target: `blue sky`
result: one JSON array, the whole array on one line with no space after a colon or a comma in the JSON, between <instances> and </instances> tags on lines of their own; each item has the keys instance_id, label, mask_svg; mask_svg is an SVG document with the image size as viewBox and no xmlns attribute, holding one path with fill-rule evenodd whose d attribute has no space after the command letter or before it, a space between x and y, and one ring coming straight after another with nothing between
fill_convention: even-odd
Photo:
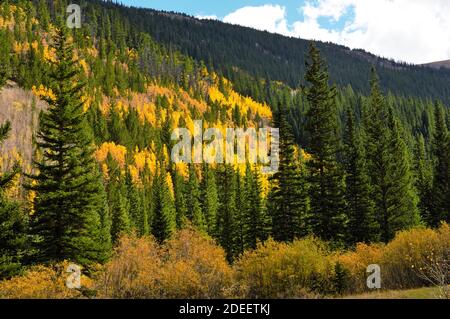
<instances>
[{"instance_id":1,"label":"blue sky","mask_svg":"<svg viewBox=\"0 0 450 319\"><path fill-rule=\"evenodd\" d=\"M215 16L222 20L227 15L245 6L260 6L268 4L277 4L286 7L286 17L288 25L298 20L303 20L303 13L301 9L305 4L305 0L283 0L279 1L255 0L228 0L224 1L204 0L122 0L122 4L133 6L151 8L160 10L182 12L194 16ZM342 29L347 21L345 17L337 21L333 21L327 17L320 18L320 25L326 28L335 29Z\"/></svg>"},{"instance_id":2,"label":"blue sky","mask_svg":"<svg viewBox=\"0 0 450 319\"><path fill-rule=\"evenodd\" d=\"M169 11L183 12L201 18L213 18L227 22L294 37L333 42L353 48L361 48L384 57L417 64L450 59L450 1L446 0L245 0L226 0L222 1L208 0L121 0L123 4Z\"/></svg>"},{"instance_id":3,"label":"blue sky","mask_svg":"<svg viewBox=\"0 0 450 319\"><path fill-rule=\"evenodd\" d=\"M223 1L207 0L121 0L123 4L140 7L144 7L170 11L183 12L192 15L215 15L221 18L238 9L245 6L258 6L270 3L272 1L262 0L227 0ZM300 16L297 9L304 3L304 0L285 0L281 1L276 1L272 3L281 4L288 9L288 18L296 19Z\"/></svg>"}]
</instances>

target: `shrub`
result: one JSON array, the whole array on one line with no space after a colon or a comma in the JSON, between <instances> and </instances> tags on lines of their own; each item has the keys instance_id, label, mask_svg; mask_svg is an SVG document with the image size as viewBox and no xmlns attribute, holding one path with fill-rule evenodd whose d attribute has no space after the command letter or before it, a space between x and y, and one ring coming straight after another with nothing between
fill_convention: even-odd
<instances>
[{"instance_id":1,"label":"shrub","mask_svg":"<svg viewBox=\"0 0 450 319\"><path fill-rule=\"evenodd\" d=\"M318 291L323 292L327 290L329 286L333 267L328 256L326 247L324 243L312 237L295 241L291 244L280 243L270 240L265 243L258 246L256 250L247 252L242 256L235 266L236 270L236 279L242 286L246 288L246 298L298 298L313 297Z\"/></svg>"},{"instance_id":2,"label":"shrub","mask_svg":"<svg viewBox=\"0 0 450 319\"><path fill-rule=\"evenodd\" d=\"M69 275L66 271L69 265L68 261L54 266L35 266L30 269L22 276L15 277L6 281L0 282L0 298L17 299L60 299L81 298L83 297L82 290L70 289L66 287L66 279ZM92 286L92 281L88 278L83 276L81 282L85 289Z\"/></svg>"},{"instance_id":3,"label":"shrub","mask_svg":"<svg viewBox=\"0 0 450 319\"><path fill-rule=\"evenodd\" d=\"M450 233L450 228L447 224L443 224L438 230L434 230L422 228L405 231L398 233L394 240L386 245L381 263L384 281L384 287L388 289L406 289L420 287L431 284L422 277L431 271L430 267L436 262L442 262L448 265L450 252L450 243L449 239Z\"/></svg>"},{"instance_id":4,"label":"shrub","mask_svg":"<svg viewBox=\"0 0 450 319\"><path fill-rule=\"evenodd\" d=\"M221 298L227 295L226 290L231 286L233 277L231 268L226 259L226 255L223 249L215 244L210 238L206 236L189 229L177 233L174 238L166 244L165 265L163 275L161 282L165 289L164 297L171 298Z\"/></svg>"},{"instance_id":5,"label":"shrub","mask_svg":"<svg viewBox=\"0 0 450 319\"><path fill-rule=\"evenodd\" d=\"M439 229L435 230L424 228L417 228L400 232L396 236L391 242L386 245L371 244L373 245L358 244L355 251L347 252L337 256L337 260L350 272L350 284L348 292L353 293L367 291L366 280L367 276L366 269L369 264L379 264L381 268L382 289L408 289L421 287L432 284L439 285L437 277L434 284L432 279L434 272L438 272L449 268L450 242L450 228L447 224L443 224ZM446 280L448 284L448 275Z\"/></svg>"},{"instance_id":6,"label":"shrub","mask_svg":"<svg viewBox=\"0 0 450 319\"><path fill-rule=\"evenodd\" d=\"M337 256L337 261L345 270L346 268L349 273L347 292L351 293L360 292L367 290L366 280L367 278L367 266L373 264L380 264L383 252L383 246L378 244L366 245L368 244L359 243L356 247L354 251L344 252Z\"/></svg>"},{"instance_id":7,"label":"shrub","mask_svg":"<svg viewBox=\"0 0 450 319\"><path fill-rule=\"evenodd\" d=\"M108 298L224 298L232 282L232 270L226 261L224 251L209 238L188 229L179 232L163 246L159 246L152 237L140 238L126 236L121 239L112 260L108 263L98 281L99 297Z\"/></svg>"},{"instance_id":8,"label":"shrub","mask_svg":"<svg viewBox=\"0 0 450 319\"><path fill-rule=\"evenodd\" d=\"M104 270L99 277L97 282L98 296L101 298L156 298L159 296L158 287L158 279L162 270L161 253L160 248L153 238L149 237L138 238L134 236L125 236L120 239L111 261L106 264Z\"/></svg>"}]
</instances>

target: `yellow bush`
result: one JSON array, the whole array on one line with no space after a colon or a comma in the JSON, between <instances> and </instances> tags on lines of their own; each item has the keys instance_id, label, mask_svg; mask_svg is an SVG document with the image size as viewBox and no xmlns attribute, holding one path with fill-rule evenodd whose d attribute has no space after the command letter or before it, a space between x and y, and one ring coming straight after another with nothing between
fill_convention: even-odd
<instances>
[{"instance_id":1,"label":"yellow bush","mask_svg":"<svg viewBox=\"0 0 450 319\"><path fill-rule=\"evenodd\" d=\"M68 261L54 266L35 266L28 271L22 276L13 278L6 281L0 282L0 298L15 299L60 299L81 298L82 294L79 290L66 288L66 280L69 274L66 271L69 265ZM86 277L82 277L81 282L83 286L91 286L92 282Z\"/></svg>"},{"instance_id":2,"label":"yellow bush","mask_svg":"<svg viewBox=\"0 0 450 319\"><path fill-rule=\"evenodd\" d=\"M165 292L167 298L214 298L225 297L227 288L232 284L232 270L226 260L225 252L209 238L192 230L187 229L177 233L174 238L167 243L164 272L164 276L161 283L167 288Z\"/></svg>"},{"instance_id":3,"label":"yellow bush","mask_svg":"<svg viewBox=\"0 0 450 319\"><path fill-rule=\"evenodd\" d=\"M380 264L384 246L376 244L369 245L361 243L356 246L354 251L345 252L337 256L336 261L339 262L346 269L350 272L349 287L350 292L362 291L367 290L366 280L367 276L367 266L373 264Z\"/></svg>"},{"instance_id":4,"label":"yellow bush","mask_svg":"<svg viewBox=\"0 0 450 319\"><path fill-rule=\"evenodd\" d=\"M98 296L101 298L155 298L158 296L157 285L157 281L162 270L161 255L160 249L154 239L149 237L137 238L133 236L126 236L121 238L117 247L113 258L106 266L97 282Z\"/></svg>"},{"instance_id":5,"label":"yellow bush","mask_svg":"<svg viewBox=\"0 0 450 319\"><path fill-rule=\"evenodd\" d=\"M271 240L259 245L256 250L245 253L236 265L236 279L241 285L247 289L247 297L252 298L288 298L311 297L311 291L326 290L331 278L333 266L327 252L326 246L321 242L314 238L304 238L306 239L297 240L291 244L277 243Z\"/></svg>"},{"instance_id":6,"label":"yellow bush","mask_svg":"<svg viewBox=\"0 0 450 319\"><path fill-rule=\"evenodd\" d=\"M110 298L224 298L232 281L232 270L226 261L224 251L213 243L212 240L191 230L182 230L176 234L174 238L161 247L151 238L123 237L120 241L114 257L106 266L98 281L99 297Z\"/></svg>"},{"instance_id":7,"label":"yellow bush","mask_svg":"<svg viewBox=\"0 0 450 319\"><path fill-rule=\"evenodd\" d=\"M393 240L386 245L371 244L373 245L359 244L354 251L344 253L337 256L337 260L350 272L350 287L349 292L353 293L358 292L367 291L366 280L368 275L366 272L367 266L371 264L379 264L381 271L381 283L383 289L405 289L421 287L432 284L429 280L424 279L424 275L430 276L431 268L439 266L439 263L443 263L442 267L449 267L450 245L450 226L444 223L439 229L435 230L424 228L418 228L399 232Z\"/></svg>"},{"instance_id":8,"label":"yellow bush","mask_svg":"<svg viewBox=\"0 0 450 319\"><path fill-rule=\"evenodd\" d=\"M394 240L385 246L381 263L382 271L382 276L385 282L385 287L391 289L403 289L419 287L430 284L423 279L421 275L426 273L434 261L442 261L448 263L450 254L450 243L449 239L450 233L450 227L446 224L444 224L437 230L422 228L405 231L398 233Z\"/></svg>"}]
</instances>

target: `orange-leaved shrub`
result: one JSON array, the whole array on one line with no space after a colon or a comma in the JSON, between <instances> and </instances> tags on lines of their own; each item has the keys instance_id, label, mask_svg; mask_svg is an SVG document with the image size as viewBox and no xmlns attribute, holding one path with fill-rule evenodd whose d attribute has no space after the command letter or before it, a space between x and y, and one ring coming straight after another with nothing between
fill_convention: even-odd
<instances>
[{"instance_id":1,"label":"orange-leaved shrub","mask_svg":"<svg viewBox=\"0 0 450 319\"><path fill-rule=\"evenodd\" d=\"M349 279L348 292L351 293L367 291L366 280L368 275L366 272L367 266L371 264L379 264L381 272L381 281L382 289L403 289L416 288L434 284L424 277L432 277L436 268L449 269L450 243L450 229L449 225L444 223L439 229L417 228L399 232L393 240L386 245L376 244L367 245L365 244L358 244L355 250L338 255L337 259L344 268L348 270L350 274ZM447 274L447 281L450 279Z\"/></svg>"},{"instance_id":2,"label":"orange-leaved shrub","mask_svg":"<svg viewBox=\"0 0 450 319\"><path fill-rule=\"evenodd\" d=\"M410 288L421 287L432 284L425 279L423 275L429 275L436 263L443 263L443 267L448 267L450 252L450 228L448 224L443 224L440 228L436 230L421 228L411 230L398 233L394 240L387 244L383 250L383 254L381 263L382 277L384 280L384 287L388 289L406 289ZM450 277L447 273L447 285Z\"/></svg>"},{"instance_id":3,"label":"orange-leaved shrub","mask_svg":"<svg viewBox=\"0 0 450 319\"><path fill-rule=\"evenodd\" d=\"M383 250L383 245L379 244L373 244L369 245L364 243L359 243L353 251L343 252L339 252L336 256L336 262L339 262L349 273L347 287L348 292L358 292L367 290L367 285L366 280L368 275L367 271L367 267L372 264L379 264L381 261Z\"/></svg>"},{"instance_id":4,"label":"orange-leaved shrub","mask_svg":"<svg viewBox=\"0 0 450 319\"><path fill-rule=\"evenodd\" d=\"M0 298L13 299L62 299L83 298L82 290L85 289L90 289L93 285L92 280L84 276L81 277L81 281L82 289L68 289L66 281L70 273L66 273L69 266L69 262L65 262L52 266L44 266L42 265L34 266L27 270L23 276L18 276L6 281L0 282Z\"/></svg>"},{"instance_id":5,"label":"orange-leaved shrub","mask_svg":"<svg viewBox=\"0 0 450 319\"><path fill-rule=\"evenodd\" d=\"M97 282L98 297L105 298L221 298L226 297L232 284L232 270L225 258L225 254L222 248L218 247L209 237L189 229L180 231L170 240L160 247L152 237L138 238L131 236L126 236L121 239L112 259L105 267Z\"/></svg>"},{"instance_id":6,"label":"orange-leaved shrub","mask_svg":"<svg viewBox=\"0 0 450 319\"><path fill-rule=\"evenodd\" d=\"M331 262L326 245L318 239L311 237L297 240L290 244L276 242L271 239L264 243L259 245L256 250L244 253L235 266L236 274L236 279L245 290L245 297L250 298L306 298L315 297L317 293L328 289L332 280L334 266Z\"/></svg>"}]
</instances>

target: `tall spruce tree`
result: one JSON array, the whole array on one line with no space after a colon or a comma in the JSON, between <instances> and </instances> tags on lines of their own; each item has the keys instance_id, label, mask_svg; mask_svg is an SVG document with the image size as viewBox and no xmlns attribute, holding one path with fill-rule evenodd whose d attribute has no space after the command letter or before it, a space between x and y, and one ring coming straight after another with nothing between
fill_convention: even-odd
<instances>
[{"instance_id":1,"label":"tall spruce tree","mask_svg":"<svg viewBox=\"0 0 450 319\"><path fill-rule=\"evenodd\" d=\"M450 135L447 126L443 109L440 104L436 103L435 110L435 132L433 138L433 151L435 159L434 174L431 215L428 222L434 227L438 226L441 221L445 221L450 222Z\"/></svg>"},{"instance_id":2,"label":"tall spruce tree","mask_svg":"<svg viewBox=\"0 0 450 319\"><path fill-rule=\"evenodd\" d=\"M38 238L35 244L38 251L35 262L49 262L69 260L85 265L104 261L107 255L106 243L102 240L101 215L104 210L105 194L100 173L93 156L94 148L92 135L86 124L82 98L84 83L78 81L78 75L81 69L74 59L73 46L70 42L68 33L63 26L56 33L53 44L57 61L53 64L48 86L55 95L45 98L50 108L40 117L40 126L37 138L37 145L42 151L42 159L35 161L36 174L29 177L36 182L31 188L36 194L34 205L36 213L32 217L32 231Z\"/></svg>"},{"instance_id":3,"label":"tall spruce tree","mask_svg":"<svg viewBox=\"0 0 450 319\"><path fill-rule=\"evenodd\" d=\"M348 231L348 244L354 244L360 242L369 242L378 240L378 229L374 213L374 204L371 195L370 180L368 175L363 146L361 136L356 127L353 110L347 108L347 121L344 136L344 154L345 182L346 188L345 192L346 202L346 210L349 218Z\"/></svg>"},{"instance_id":4,"label":"tall spruce tree","mask_svg":"<svg viewBox=\"0 0 450 319\"><path fill-rule=\"evenodd\" d=\"M170 238L176 229L176 214L174 202L168 185L166 179L167 174L163 162L158 170L158 173L155 177L153 183L153 209L151 227L153 236L161 243Z\"/></svg>"},{"instance_id":5,"label":"tall spruce tree","mask_svg":"<svg viewBox=\"0 0 450 319\"><path fill-rule=\"evenodd\" d=\"M205 219L202 210L200 199L200 191L199 184L196 172L194 165L189 165L189 179L188 184L187 213L189 218L195 227L201 230L206 230Z\"/></svg>"},{"instance_id":6,"label":"tall spruce tree","mask_svg":"<svg viewBox=\"0 0 450 319\"><path fill-rule=\"evenodd\" d=\"M0 174L0 280L17 274L21 271L22 262L27 250L27 245L28 235L27 237L28 225L26 216L20 207L18 202L11 200L7 197L6 191L10 188L12 182L19 172L19 165L17 162L11 171ZM10 122L0 125L0 144L6 139L10 131Z\"/></svg>"},{"instance_id":7,"label":"tall spruce tree","mask_svg":"<svg viewBox=\"0 0 450 319\"><path fill-rule=\"evenodd\" d=\"M174 172L174 179L173 177L174 185L175 206L176 212L176 220L177 228L179 229L183 228L186 224L188 207L187 200L187 189L186 184L183 177L176 169Z\"/></svg>"},{"instance_id":8,"label":"tall spruce tree","mask_svg":"<svg viewBox=\"0 0 450 319\"><path fill-rule=\"evenodd\" d=\"M371 95L369 99L369 104L364 116L364 125L366 138L367 160L372 188L372 192L375 203L375 215L379 224L381 240L387 242L392 239L397 231L417 225L420 221L417 205L418 200L414 184L414 178L411 166L411 158L402 136L402 130L390 107L388 107L380 90L378 77L373 67L371 82Z\"/></svg>"},{"instance_id":9,"label":"tall spruce tree","mask_svg":"<svg viewBox=\"0 0 450 319\"><path fill-rule=\"evenodd\" d=\"M430 159L427 153L425 144L425 140L422 134L420 134L416 141L415 150L415 165L416 179L416 188L418 192L419 198L419 202L418 206L421 213L422 219L430 225L432 224L431 215L432 217L431 209L433 204L432 199L432 193L433 171Z\"/></svg>"},{"instance_id":10,"label":"tall spruce tree","mask_svg":"<svg viewBox=\"0 0 450 319\"><path fill-rule=\"evenodd\" d=\"M119 180L115 182L110 182L108 195L111 214L111 234L113 242L116 243L122 235L130 234L132 227L132 222L130 216L130 204L127 197L127 188L125 184L122 180Z\"/></svg>"},{"instance_id":11,"label":"tall spruce tree","mask_svg":"<svg viewBox=\"0 0 450 319\"><path fill-rule=\"evenodd\" d=\"M235 230L235 242L234 242L237 256L243 253L245 249L245 209L249 204L246 196L247 190L244 176L241 173L239 168L236 173L236 184L235 208L236 206L235 215L235 220L234 224Z\"/></svg>"},{"instance_id":12,"label":"tall spruce tree","mask_svg":"<svg viewBox=\"0 0 450 319\"><path fill-rule=\"evenodd\" d=\"M217 173L217 180L219 199L219 203L216 221L216 231L215 231L218 241L224 249L226 253L228 261L232 261L236 254L236 229L235 225L236 211L236 179L235 172L232 166L226 164L224 167L220 167Z\"/></svg>"},{"instance_id":13,"label":"tall spruce tree","mask_svg":"<svg viewBox=\"0 0 450 319\"><path fill-rule=\"evenodd\" d=\"M145 235L144 215L148 213L144 210L143 197L143 193L135 183L133 180L131 173L129 169L126 170L125 182L129 207L130 224L139 235Z\"/></svg>"},{"instance_id":14,"label":"tall spruce tree","mask_svg":"<svg viewBox=\"0 0 450 319\"><path fill-rule=\"evenodd\" d=\"M280 241L291 241L300 236L306 235L309 231L306 224L307 214L307 195L305 191L305 181L300 169L298 160L295 149L291 126L288 122L286 116L287 111L285 107L280 105L274 116L274 127L279 128L279 167L277 172L271 177L272 185L268 201L268 209L272 219L272 234L275 240Z\"/></svg>"},{"instance_id":15,"label":"tall spruce tree","mask_svg":"<svg viewBox=\"0 0 450 319\"><path fill-rule=\"evenodd\" d=\"M270 229L270 221L265 210L263 199L261 179L259 168L255 165L253 169L251 165L247 163L246 167L245 182L245 187L246 191L245 196L245 201L246 205L243 207L244 211L243 221L244 225L244 241L246 249L255 249L258 242L264 242L268 237Z\"/></svg>"},{"instance_id":16,"label":"tall spruce tree","mask_svg":"<svg viewBox=\"0 0 450 319\"><path fill-rule=\"evenodd\" d=\"M214 237L215 234L215 228L218 208L219 204L219 200L218 193L214 171L208 167L208 163L203 165L202 176L203 176L201 184L201 199L202 209L204 213L207 232Z\"/></svg>"},{"instance_id":17,"label":"tall spruce tree","mask_svg":"<svg viewBox=\"0 0 450 319\"><path fill-rule=\"evenodd\" d=\"M309 170L309 184L311 204L311 218L313 230L316 235L326 240L331 240L337 242L343 242L346 233L347 219L345 212L344 187L342 170L337 161L337 157L340 150L340 141L338 131L337 117L338 113L335 100L336 90L328 85L329 77L325 63L315 45L311 43L306 66L307 70L305 78L309 85L306 90L306 96L310 106L306 116L306 128L310 138L308 152L312 155L312 159L307 162Z\"/></svg>"}]
</instances>

